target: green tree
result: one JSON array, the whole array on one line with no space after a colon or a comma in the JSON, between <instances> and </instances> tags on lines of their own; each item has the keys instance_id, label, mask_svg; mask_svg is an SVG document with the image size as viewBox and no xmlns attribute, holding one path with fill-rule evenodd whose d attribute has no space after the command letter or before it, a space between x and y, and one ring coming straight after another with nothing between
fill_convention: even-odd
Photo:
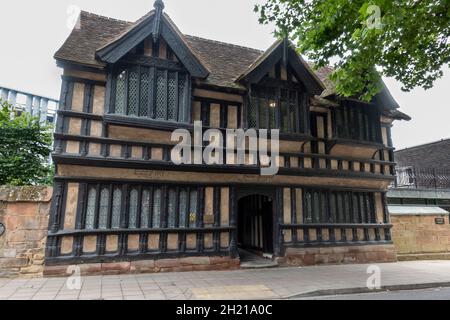
<instances>
[{"instance_id":1,"label":"green tree","mask_svg":"<svg viewBox=\"0 0 450 320\"><path fill-rule=\"evenodd\" d=\"M0 185L12 185L17 186L43 184L51 184L53 173L53 168L48 162L48 156L50 155L52 142L52 126L49 124L40 124L39 119L26 113L18 114L9 103L0 100Z\"/></svg>"},{"instance_id":2,"label":"green tree","mask_svg":"<svg viewBox=\"0 0 450 320\"><path fill-rule=\"evenodd\" d=\"M403 91L409 91L416 87L431 88L435 80L443 76L443 67L450 66L450 0L265 0L264 4L255 6L255 10L259 15L260 24L274 23L276 27L276 34L281 37L289 36L298 46L299 53L304 54L319 67L332 64L336 69L331 77L338 93L344 96L357 96L368 101L381 89L380 76L393 77L403 85Z\"/></svg>"}]
</instances>

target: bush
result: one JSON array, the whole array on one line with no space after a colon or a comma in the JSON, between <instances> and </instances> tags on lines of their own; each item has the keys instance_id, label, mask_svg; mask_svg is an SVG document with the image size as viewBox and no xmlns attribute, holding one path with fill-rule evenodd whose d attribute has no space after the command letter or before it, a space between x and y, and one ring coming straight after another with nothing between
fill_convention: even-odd
<instances>
[{"instance_id":1,"label":"bush","mask_svg":"<svg viewBox=\"0 0 450 320\"><path fill-rule=\"evenodd\" d=\"M34 117L27 113L18 114L14 109L12 105L7 102L0 100L0 185L10 185L17 186L42 184L47 185L52 183L54 171L53 167L48 161L51 150L52 142L52 125L48 123L41 124L38 118Z\"/></svg>"}]
</instances>

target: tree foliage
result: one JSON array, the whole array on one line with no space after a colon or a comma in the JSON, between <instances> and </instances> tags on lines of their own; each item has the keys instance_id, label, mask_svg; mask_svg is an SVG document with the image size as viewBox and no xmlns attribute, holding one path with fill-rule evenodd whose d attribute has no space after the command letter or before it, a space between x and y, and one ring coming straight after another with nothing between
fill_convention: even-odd
<instances>
[{"instance_id":1,"label":"tree foliage","mask_svg":"<svg viewBox=\"0 0 450 320\"><path fill-rule=\"evenodd\" d=\"M265 0L264 4L255 6L255 10L259 15L260 24L274 23L276 27L276 34L281 37L289 36L297 44L299 52L307 56L320 67L333 63L335 70L331 78L334 82L338 93L344 96L358 96L367 101L380 90L380 75L394 78L403 84L403 90L408 91L416 87L431 88L436 80L443 75L443 68L450 65L450 0L296 0Z\"/></svg>"},{"instance_id":2,"label":"tree foliage","mask_svg":"<svg viewBox=\"0 0 450 320\"><path fill-rule=\"evenodd\" d=\"M26 113L18 114L8 102L2 102L0 99L0 185L12 185L16 186L42 184L50 184L53 176L53 168L48 162L48 158L51 152L52 138L51 124L40 124L39 119Z\"/></svg>"}]
</instances>

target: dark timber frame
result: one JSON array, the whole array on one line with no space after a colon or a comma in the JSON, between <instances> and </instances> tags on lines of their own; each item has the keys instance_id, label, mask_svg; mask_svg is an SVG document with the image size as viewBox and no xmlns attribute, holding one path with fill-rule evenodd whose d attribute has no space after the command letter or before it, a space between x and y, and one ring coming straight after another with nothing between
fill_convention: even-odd
<instances>
[{"instance_id":1,"label":"dark timber frame","mask_svg":"<svg viewBox=\"0 0 450 320\"><path fill-rule=\"evenodd\" d=\"M249 195L269 197L273 205L271 216L264 222L272 224L273 257L284 257L288 248L343 247L392 244L385 189L394 179L395 167L389 115L379 104L388 101L390 106L396 106L386 90L371 103L330 96L330 100L320 97L326 87L296 52L287 39L278 41L258 58L258 51L235 46L229 47L231 52L247 52L253 64L246 60L230 83L215 65L208 60L209 48L196 47L194 38L185 38L163 11L164 6L161 0L157 0L154 10L134 24L123 24L123 33L117 34L113 41L95 50L98 69L60 59L57 63L68 70L62 78L61 101L56 128L53 158L58 173L55 178L46 252L46 265L60 265L210 256L238 258L239 201ZM234 153L231 161L223 152L222 164L208 165L202 162L198 164L175 165L170 157L174 144L169 141L170 131L183 128L192 134L194 129L193 121L201 118L204 131L218 128L225 136L227 129L280 129L280 152L276 159L280 168L276 177L261 177L262 157L258 156L255 163L247 159L245 164L236 164ZM137 73L137 86L132 86L128 77L125 82L125 110L120 115L116 111L116 74L126 68L134 68ZM186 77L186 94L180 97L179 79ZM156 85L158 75L166 81L158 92ZM196 39L208 47L216 44ZM161 101L159 110L155 100L158 95ZM131 113L127 108L132 97ZM130 88L137 97L129 96ZM269 109L271 99L275 108ZM197 150L205 151L206 144Z\"/></svg>"}]
</instances>

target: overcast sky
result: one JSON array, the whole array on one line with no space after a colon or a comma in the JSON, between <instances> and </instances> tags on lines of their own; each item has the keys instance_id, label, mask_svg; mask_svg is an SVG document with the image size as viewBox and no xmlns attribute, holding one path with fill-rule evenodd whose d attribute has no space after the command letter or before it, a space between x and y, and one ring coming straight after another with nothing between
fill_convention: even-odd
<instances>
[{"instance_id":1,"label":"overcast sky","mask_svg":"<svg viewBox=\"0 0 450 320\"><path fill-rule=\"evenodd\" d=\"M0 85L55 98L59 97L61 70L56 67L53 55L62 44L71 31L67 26L71 18L72 6L91 12L123 20L134 21L153 8L153 0L41 0L37 1L25 0L2 0L0 15ZM274 41L271 27L259 25L253 9L254 4L264 0L165 0L166 10L183 33L266 50ZM409 122L396 122L393 132L395 146L399 149L450 137L450 105L447 94L450 90L450 71L447 67L444 78L437 81L434 88L427 91L417 89L409 93L402 92L398 83L391 79L385 79L388 87L401 106L402 111L412 116L413 120Z\"/></svg>"}]
</instances>

